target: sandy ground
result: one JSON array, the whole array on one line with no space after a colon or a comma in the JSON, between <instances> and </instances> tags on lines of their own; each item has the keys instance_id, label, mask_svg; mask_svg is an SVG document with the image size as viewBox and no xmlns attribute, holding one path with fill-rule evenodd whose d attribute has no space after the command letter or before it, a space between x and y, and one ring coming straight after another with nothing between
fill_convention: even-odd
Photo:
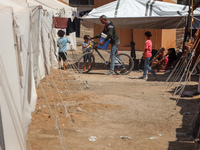
<instances>
[{"instance_id":1,"label":"sandy ground","mask_svg":"<svg viewBox=\"0 0 200 150\"><path fill-rule=\"evenodd\" d=\"M33 117L28 134L29 142L33 150L58 150L62 149L61 142L67 150L189 150L193 150L195 145L191 137L191 130L193 119L196 114L199 102L199 96L192 99L181 99L178 103L175 110L176 101L170 97L176 84L163 95L166 88L164 84L168 75L160 74L158 81L153 81L153 77L149 73L147 81L138 79L142 74L139 72L132 72L128 75L123 76L115 75L107 76L102 74L107 72L109 68L97 67L92 70L90 74L78 74L68 67L67 71L52 69L51 74L44 78L37 90L38 100L35 113L31 116ZM196 90L197 82L197 77L194 76L188 86L188 90ZM97 140L93 142L88 139L92 136L96 136ZM128 136L129 138L122 139L120 136ZM97 62L102 63L96 55ZM190 112L190 115L184 115L185 112ZM137 52L139 56L142 53ZM102 54L106 57L106 53ZM59 132L62 138L60 138Z\"/></svg>"}]
</instances>

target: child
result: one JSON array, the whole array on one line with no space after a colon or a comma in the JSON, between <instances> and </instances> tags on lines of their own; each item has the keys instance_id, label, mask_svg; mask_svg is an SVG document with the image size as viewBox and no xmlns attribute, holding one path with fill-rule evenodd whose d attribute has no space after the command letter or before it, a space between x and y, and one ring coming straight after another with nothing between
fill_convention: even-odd
<instances>
[{"instance_id":1,"label":"child","mask_svg":"<svg viewBox=\"0 0 200 150\"><path fill-rule=\"evenodd\" d=\"M59 30L58 33L57 33L60 38L58 39L57 43L57 47L59 47L58 55L59 57L59 69L61 69L61 59L63 59L63 70L65 70L65 61L67 58L66 59L67 53L67 43L71 43L68 39L64 37L65 33L63 30Z\"/></svg>"},{"instance_id":2,"label":"child","mask_svg":"<svg viewBox=\"0 0 200 150\"><path fill-rule=\"evenodd\" d=\"M175 66L177 58L177 56L174 48L170 48L169 50L168 48L168 53L165 55L168 57L168 61L167 65L166 70L170 70L173 69L174 65Z\"/></svg>"},{"instance_id":3,"label":"child","mask_svg":"<svg viewBox=\"0 0 200 150\"><path fill-rule=\"evenodd\" d=\"M155 73L151 68L149 65L151 57L152 57L152 40L151 42L150 38L152 35L150 31L146 31L144 35L145 35L145 41L146 39L145 45L145 49L143 55L143 59L145 60L144 65L144 69L143 76L139 78L142 79L146 79L147 71L147 69L154 75L155 81L158 77Z\"/></svg>"},{"instance_id":4,"label":"child","mask_svg":"<svg viewBox=\"0 0 200 150\"><path fill-rule=\"evenodd\" d=\"M83 54L89 52L90 52L90 48L91 46L89 40L90 36L89 35L85 35L84 38L84 43L83 41L82 46ZM84 60L84 69L82 70L86 71L86 63L89 59L89 64L88 69L92 68L91 67L91 57L89 55L85 55Z\"/></svg>"},{"instance_id":5,"label":"child","mask_svg":"<svg viewBox=\"0 0 200 150\"><path fill-rule=\"evenodd\" d=\"M166 49L163 48L162 47L159 51L157 56L153 58L152 65L152 69L154 69L158 71L163 70L165 70L167 66L168 60L167 56L165 55L164 54L164 50Z\"/></svg>"}]
</instances>

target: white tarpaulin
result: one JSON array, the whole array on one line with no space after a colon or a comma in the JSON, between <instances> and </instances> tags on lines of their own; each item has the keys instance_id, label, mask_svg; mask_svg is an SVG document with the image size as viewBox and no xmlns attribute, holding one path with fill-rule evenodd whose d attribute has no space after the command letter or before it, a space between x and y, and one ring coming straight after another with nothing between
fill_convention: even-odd
<instances>
[{"instance_id":1,"label":"white tarpaulin","mask_svg":"<svg viewBox=\"0 0 200 150\"><path fill-rule=\"evenodd\" d=\"M83 19L87 19L89 21L100 24L100 22L98 18L102 15L106 15L114 24L117 27L123 28L148 29L167 29L180 28L185 27L185 18L188 14L188 7L183 5L169 3L152 0L117 0L115 1L107 4L97 8L93 9L88 15L89 16L84 16ZM200 10L196 9L194 12L195 17L196 16L200 16Z\"/></svg>"},{"instance_id":2,"label":"white tarpaulin","mask_svg":"<svg viewBox=\"0 0 200 150\"><path fill-rule=\"evenodd\" d=\"M53 0L45 0L42 2L48 3L48 6L44 6L46 9L39 3L33 0L29 0L30 4L28 5L25 0L0 0L0 19L2 20L0 26L0 43L1 47L0 54L0 106L1 115L0 120L0 149L5 150L26 150L26 134L28 130L28 127L31 121L31 113L34 112L37 100L36 87L35 83L38 84L41 79L50 72L50 67L52 67L52 60L57 63L55 55L52 51L56 52L57 47L55 47L56 37L54 37L55 33L52 28L52 17L56 14L62 14L67 17L72 17L72 12L73 8L70 7ZM53 5L53 3L55 4L54 8L50 8L49 4ZM74 37L70 35L72 39L76 39L74 34ZM76 40L74 40L74 45L76 45Z\"/></svg>"},{"instance_id":3,"label":"white tarpaulin","mask_svg":"<svg viewBox=\"0 0 200 150\"><path fill-rule=\"evenodd\" d=\"M1 34L0 37L0 43L1 47L0 56L0 91L1 99L0 103L1 107L2 119L4 134L5 148L9 150L15 149L18 150L25 150L26 142L24 134L24 130L23 107L23 99L21 93L20 79L18 59L17 55L18 55L16 50L14 46L15 46L14 37L13 32L14 34L13 25L13 11L11 7L5 6L4 6L5 7L0 9L0 18L3 20L0 25ZM4 5L0 2L0 6ZM20 6L17 7L20 8Z\"/></svg>"}]
</instances>

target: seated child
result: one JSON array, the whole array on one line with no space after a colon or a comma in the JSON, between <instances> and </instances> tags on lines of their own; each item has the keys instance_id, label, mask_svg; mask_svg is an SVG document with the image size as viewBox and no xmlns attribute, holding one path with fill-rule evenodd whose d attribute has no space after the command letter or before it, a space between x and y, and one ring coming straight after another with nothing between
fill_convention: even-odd
<instances>
[{"instance_id":1,"label":"seated child","mask_svg":"<svg viewBox=\"0 0 200 150\"><path fill-rule=\"evenodd\" d=\"M165 54L164 56L164 50L166 49L162 48L159 50L159 51L157 56L153 58L152 65L152 69L154 69L158 71L161 70L165 70L166 68L166 66L168 62L168 58L167 58Z\"/></svg>"},{"instance_id":2,"label":"seated child","mask_svg":"<svg viewBox=\"0 0 200 150\"><path fill-rule=\"evenodd\" d=\"M90 44L89 40L90 36L89 35L85 35L84 38L84 43L83 41L82 46L83 54L89 52L90 52L91 45ZM84 60L84 67L83 71L86 71L87 67L86 69L86 64L88 60L89 62L88 69L92 68L91 67L91 57L89 55L85 55Z\"/></svg>"},{"instance_id":3,"label":"seated child","mask_svg":"<svg viewBox=\"0 0 200 150\"><path fill-rule=\"evenodd\" d=\"M57 47L59 47L58 55L59 57L59 69L61 69L61 59L63 59L63 70L65 70L65 61L67 58L66 59L67 53L67 43L71 43L68 39L64 37L65 33L63 30L59 30L58 33L57 33L60 38L58 39L57 43Z\"/></svg>"},{"instance_id":4,"label":"seated child","mask_svg":"<svg viewBox=\"0 0 200 150\"><path fill-rule=\"evenodd\" d=\"M175 66L175 61L177 60L177 56L174 48L170 48L169 50L168 48L168 53L166 55L168 58L168 62L166 68L166 70L170 70L174 68L172 67Z\"/></svg>"}]
</instances>

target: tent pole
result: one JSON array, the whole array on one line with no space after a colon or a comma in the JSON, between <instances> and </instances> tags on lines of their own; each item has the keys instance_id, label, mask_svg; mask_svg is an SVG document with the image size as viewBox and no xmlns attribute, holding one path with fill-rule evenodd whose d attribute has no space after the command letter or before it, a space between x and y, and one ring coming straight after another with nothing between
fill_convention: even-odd
<instances>
[{"instance_id":1,"label":"tent pole","mask_svg":"<svg viewBox=\"0 0 200 150\"><path fill-rule=\"evenodd\" d=\"M190 27L191 29L190 24L191 26L190 20L191 22L191 15L190 17L191 13L191 0L189 0L189 7L188 20L188 24L189 28L188 26L188 32L190 32Z\"/></svg>"},{"instance_id":2,"label":"tent pole","mask_svg":"<svg viewBox=\"0 0 200 150\"><path fill-rule=\"evenodd\" d=\"M133 42L133 29L131 29L131 34L132 40Z\"/></svg>"},{"instance_id":3,"label":"tent pole","mask_svg":"<svg viewBox=\"0 0 200 150\"><path fill-rule=\"evenodd\" d=\"M185 49L184 50L185 46L185 43L187 38L188 24L188 17L186 15L186 19L185 17L186 21L185 28L184 39L183 43L182 52L183 53Z\"/></svg>"},{"instance_id":4,"label":"tent pole","mask_svg":"<svg viewBox=\"0 0 200 150\"><path fill-rule=\"evenodd\" d=\"M199 75L199 79L198 88L198 92L200 92L200 77Z\"/></svg>"},{"instance_id":5,"label":"tent pole","mask_svg":"<svg viewBox=\"0 0 200 150\"><path fill-rule=\"evenodd\" d=\"M192 34L193 22L193 18L191 18L191 22L189 23L191 23L190 28L190 40L192 38ZM193 0L192 1L191 7L192 5L191 11L192 17L193 15Z\"/></svg>"}]
</instances>

